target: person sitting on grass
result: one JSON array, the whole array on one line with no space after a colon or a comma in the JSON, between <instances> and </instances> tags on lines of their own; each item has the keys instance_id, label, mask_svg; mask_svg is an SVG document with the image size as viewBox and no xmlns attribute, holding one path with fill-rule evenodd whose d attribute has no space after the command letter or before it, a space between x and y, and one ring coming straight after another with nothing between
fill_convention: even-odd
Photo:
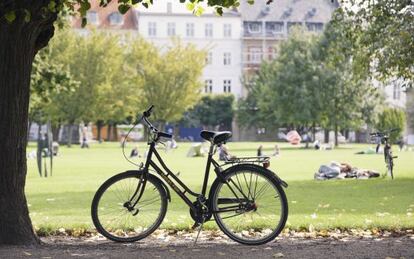
<instances>
[{"instance_id":1,"label":"person sitting on grass","mask_svg":"<svg viewBox=\"0 0 414 259\"><path fill-rule=\"evenodd\" d=\"M139 157L138 147L136 146L131 150L130 157L130 158L135 157Z\"/></svg>"},{"instance_id":2,"label":"person sitting on grass","mask_svg":"<svg viewBox=\"0 0 414 259\"><path fill-rule=\"evenodd\" d=\"M276 144L274 149L273 156L279 156L280 154L280 150L277 144Z\"/></svg>"}]
</instances>

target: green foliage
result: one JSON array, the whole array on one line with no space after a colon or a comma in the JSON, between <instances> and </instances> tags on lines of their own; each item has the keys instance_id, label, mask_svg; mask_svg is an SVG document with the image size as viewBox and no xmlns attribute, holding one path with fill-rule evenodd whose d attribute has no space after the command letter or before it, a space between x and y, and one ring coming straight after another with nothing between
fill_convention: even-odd
<instances>
[{"instance_id":1,"label":"green foliage","mask_svg":"<svg viewBox=\"0 0 414 259\"><path fill-rule=\"evenodd\" d=\"M312 59L312 49L314 45L314 39L311 34L306 34L303 30L296 28L291 34L288 40L280 44L279 52L280 54L274 62L266 64L262 66L255 83L262 91L259 101L259 111L267 114L267 120L277 126L288 125L295 127L302 125L307 125L320 121L319 115L321 108L318 86L320 76L317 69L318 67Z\"/></svg>"},{"instance_id":2,"label":"green foliage","mask_svg":"<svg viewBox=\"0 0 414 259\"><path fill-rule=\"evenodd\" d=\"M233 119L234 113L233 109L234 95L204 95L201 99L192 109L187 112L183 121L184 124L189 124L192 126L198 126L202 125L203 127L213 129L218 128L230 129Z\"/></svg>"},{"instance_id":3,"label":"green foliage","mask_svg":"<svg viewBox=\"0 0 414 259\"><path fill-rule=\"evenodd\" d=\"M51 119L56 123L71 123L83 121L94 121L119 122L134 116L152 104L157 106L155 118L161 122L174 122L180 120L183 113L194 105L199 97L201 86L199 80L202 72L205 56L204 51L197 50L193 45L184 45L177 41L173 42L172 46L160 50L142 39L126 39L126 43L121 43L118 36L91 31L88 36L81 36L70 30L59 30L47 49L43 50L38 57L32 75L32 90L31 117L34 118L40 109L44 115Z\"/></svg>"},{"instance_id":4,"label":"green foliage","mask_svg":"<svg viewBox=\"0 0 414 259\"><path fill-rule=\"evenodd\" d=\"M376 1L366 0L360 1L351 1L352 5L344 5L337 11L343 15L334 17L346 22L348 34L346 35L351 39L357 39L358 45L353 45L353 51L361 58L366 60L367 64L374 66L373 70L380 79L384 79L395 76L411 80L414 79L413 69L414 59L414 3L410 0L380 0Z\"/></svg>"},{"instance_id":5,"label":"green foliage","mask_svg":"<svg viewBox=\"0 0 414 259\"><path fill-rule=\"evenodd\" d=\"M248 127L254 126L271 128L284 127L299 129L320 126L337 131L341 129L357 129L363 124L373 124L375 120L375 112L382 99L378 89L374 88L370 83L367 72L368 67L352 52L353 40L347 37L349 27L339 22L335 21L327 25L322 36L318 37L308 34L299 28L295 28L288 39L279 45L279 56L271 62L263 63L257 75L246 85L249 92L248 96L238 104L238 119L241 124Z\"/></svg>"},{"instance_id":6,"label":"green foliage","mask_svg":"<svg viewBox=\"0 0 414 259\"><path fill-rule=\"evenodd\" d=\"M79 82L74 79L68 68L64 66L51 56L51 52L50 48L46 48L37 55L33 64L31 76L31 89L29 111L29 116L30 120L40 123L44 123L48 119L50 119L50 107L52 105L53 100L56 95L65 94L75 91L79 86Z\"/></svg>"},{"instance_id":7,"label":"green foliage","mask_svg":"<svg viewBox=\"0 0 414 259\"><path fill-rule=\"evenodd\" d=\"M323 124L327 127L335 130L342 129L358 128L365 123L373 123L372 117L375 117L375 108L378 104L378 100L381 100L379 90L371 85L367 72L367 67L360 63L352 50L353 40L347 37L349 28L344 24L334 20L332 23L328 24L318 46L317 53L317 58L321 61L320 74L322 75L323 89L322 93L325 107L324 112L324 116L326 119ZM371 115L371 119L366 117Z\"/></svg>"},{"instance_id":8,"label":"green foliage","mask_svg":"<svg viewBox=\"0 0 414 259\"><path fill-rule=\"evenodd\" d=\"M386 109L380 114L378 122L375 127L381 132L390 130L392 129L396 129L395 131L390 134L390 138L391 142L394 142L400 139L402 135L403 130L405 126L406 119L404 111L400 109L393 108L390 108Z\"/></svg>"},{"instance_id":9,"label":"green foliage","mask_svg":"<svg viewBox=\"0 0 414 259\"><path fill-rule=\"evenodd\" d=\"M138 109L143 110L154 104L156 108L154 115L155 119L162 123L169 122L178 122L182 117L183 113L194 105L199 99L201 88L200 78L203 70L205 57L205 52L197 49L194 45L190 44L186 45L177 40L173 41L172 45L163 49L158 49L153 45L141 38L136 38L128 42L128 48L125 60L128 67L128 74L133 85L140 85L136 93L136 98L138 102Z\"/></svg>"}]
</instances>

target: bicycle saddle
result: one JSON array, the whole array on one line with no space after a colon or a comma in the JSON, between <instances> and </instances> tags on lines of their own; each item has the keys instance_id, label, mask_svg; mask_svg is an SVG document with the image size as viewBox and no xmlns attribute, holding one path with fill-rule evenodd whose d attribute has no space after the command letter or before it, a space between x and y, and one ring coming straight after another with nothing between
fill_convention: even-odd
<instances>
[{"instance_id":1,"label":"bicycle saddle","mask_svg":"<svg viewBox=\"0 0 414 259\"><path fill-rule=\"evenodd\" d=\"M232 133L229 131L219 131L221 132L203 130L203 131L200 132L200 136L204 139L208 141L212 142L215 144L225 143L226 141L232 137Z\"/></svg>"}]
</instances>

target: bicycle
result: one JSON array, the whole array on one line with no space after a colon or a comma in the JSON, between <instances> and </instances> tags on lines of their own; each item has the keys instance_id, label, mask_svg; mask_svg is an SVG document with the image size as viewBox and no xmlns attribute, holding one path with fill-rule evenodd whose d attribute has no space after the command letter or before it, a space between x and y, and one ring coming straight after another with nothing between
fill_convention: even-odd
<instances>
[{"instance_id":1,"label":"bicycle","mask_svg":"<svg viewBox=\"0 0 414 259\"><path fill-rule=\"evenodd\" d=\"M233 134L228 131L217 132L211 131L201 131L200 136L210 143L201 193L194 192L188 187L168 168L157 151L156 144L173 137L169 134L159 131L149 120L153 106L144 112L140 120L149 128L148 141L149 149L145 163L141 163L139 170L131 170L115 175L103 183L94 196L91 209L92 218L97 231L110 240L118 242L132 242L140 240L148 236L158 228L164 219L171 196L168 186L172 188L183 201L188 205L191 218L195 221L193 228L198 227L200 232L205 222L214 219L221 230L234 241L248 245L258 245L266 243L277 237L284 228L288 215L288 204L284 189L288 185L274 173L268 169L270 157L246 157L230 159L220 164L212 158L218 147L226 143ZM207 189L211 165L216 173L216 177L211 186L207 197Z\"/></svg>"},{"instance_id":2,"label":"bicycle","mask_svg":"<svg viewBox=\"0 0 414 259\"><path fill-rule=\"evenodd\" d=\"M384 145L384 157L387 169L387 174L391 175L391 178L394 179L393 172L394 162L394 158L398 158L398 156L393 156L392 151L391 145L389 142L389 134L393 132L399 130L397 129L393 129L383 132L379 132L371 133L370 136L372 137L379 138L381 142L377 144L376 150L378 153L379 148L382 142Z\"/></svg>"}]
</instances>

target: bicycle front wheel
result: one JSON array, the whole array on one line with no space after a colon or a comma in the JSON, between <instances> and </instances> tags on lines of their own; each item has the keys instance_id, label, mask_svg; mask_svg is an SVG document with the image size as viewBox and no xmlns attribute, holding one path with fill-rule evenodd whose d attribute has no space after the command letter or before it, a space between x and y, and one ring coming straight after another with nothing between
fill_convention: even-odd
<instances>
[{"instance_id":1,"label":"bicycle front wheel","mask_svg":"<svg viewBox=\"0 0 414 259\"><path fill-rule=\"evenodd\" d=\"M218 180L213 185L212 206L213 214L218 225L222 231L232 239L237 242L248 245L258 245L266 243L277 237L284 227L288 216L288 206L286 196L283 189L272 173L260 167L245 165L230 169L224 176L225 182Z\"/></svg>"},{"instance_id":2,"label":"bicycle front wheel","mask_svg":"<svg viewBox=\"0 0 414 259\"><path fill-rule=\"evenodd\" d=\"M130 171L116 175L105 182L98 190L93 200L91 210L93 222L99 233L111 240L118 242L133 242L146 237L156 230L162 222L165 216L167 208L167 194L159 179L152 175L148 174L144 191L140 199L136 203L138 195L136 194L142 172L138 171Z\"/></svg>"}]
</instances>

